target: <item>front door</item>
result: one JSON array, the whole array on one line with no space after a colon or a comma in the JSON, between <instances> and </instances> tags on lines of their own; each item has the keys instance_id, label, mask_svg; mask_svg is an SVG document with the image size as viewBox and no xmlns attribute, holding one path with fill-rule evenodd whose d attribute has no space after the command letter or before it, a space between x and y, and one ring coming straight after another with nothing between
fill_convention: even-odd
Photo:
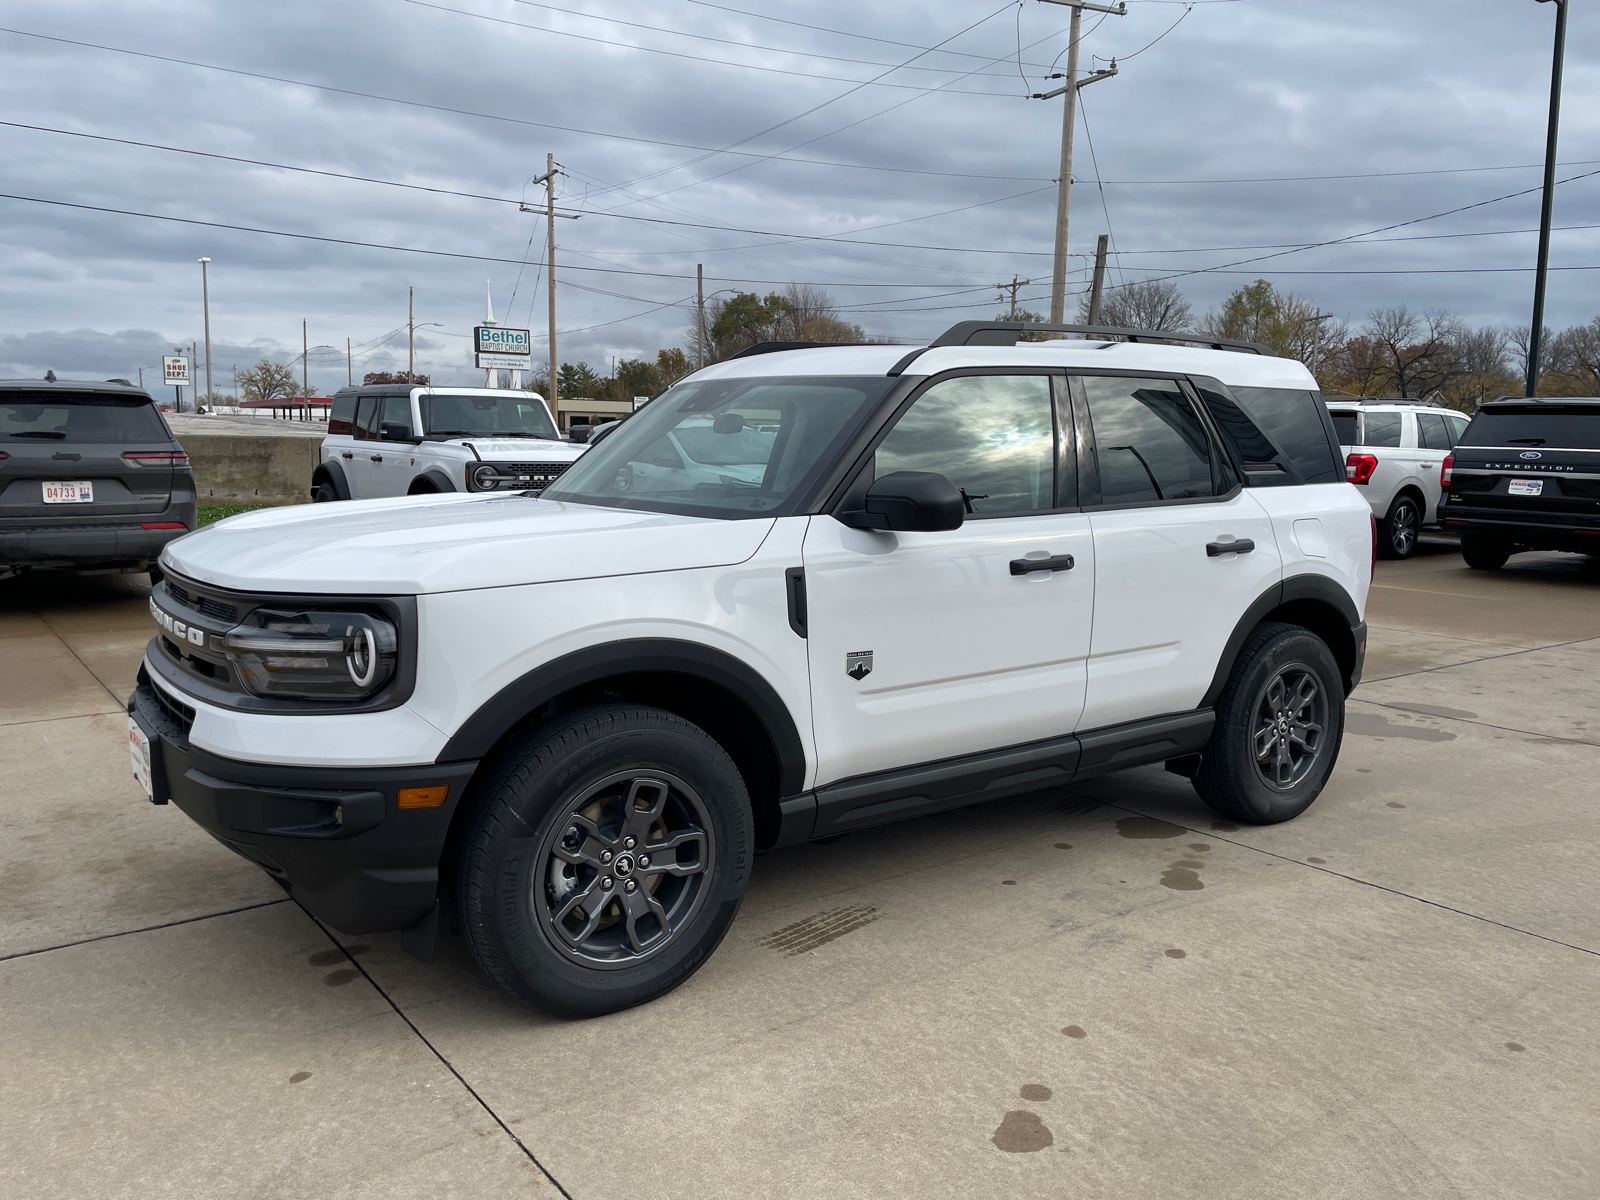
<instances>
[{"instance_id":1,"label":"front door","mask_svg":"<svg viewBox=\"0 0 1600 1200\"><path fill-rule=\"evenodd\" d=\"M382 495L379 470L382 464L383 448L378 439L378 424L384 402L383 396L360 396L354 421L353 442L342 449L342 461L353 499L367 499Z\"/></svg>"},{"instance_id":2,"label":"front door","mask_svg":"<svg viewBox=\"0 0 1600 1200\"><path fill-rule=\"evenodd\" d=\"M969 374L934 382L906 409L877 448L871 469L876 477L902 470L943 473L962 490L970 512L961 528L942 532L896 533L853 530L829 516L812 517L803 548L807 590L809 659L819 784L1072 733L1083 706L1095 567L1088 517L1078 511L1070 473L1058 472L1059 450L1071 444L1060 432L1051 374ZM1072 568L1030 571L1016 563L1069 557Z\"/></svg>"},{"instance_id":3,"label":"front door","mask_svg":"<svg viewBox=\"0 0 1600 1200\"><path fill-rule=\"evenodd\" d=\"M1269 514L1238 481L1183 387L1173 380L1084 375L1073 381L1078 422L1086 433L1080 482L1092 524L1096 566L1092 645L1082 729L1094 729L1196 708L1206 693L1229 637L1252 603L1282 577L1282 563Z\"/></svg>"}]
</instances>

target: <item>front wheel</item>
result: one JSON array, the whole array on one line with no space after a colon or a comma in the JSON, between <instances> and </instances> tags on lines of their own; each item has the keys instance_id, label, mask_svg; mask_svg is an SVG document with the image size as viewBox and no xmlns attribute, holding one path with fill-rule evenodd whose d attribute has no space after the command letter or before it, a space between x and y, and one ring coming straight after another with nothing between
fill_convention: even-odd
<instances>
[{"instance_id":1,"label":"front wheel","mask_svg":"<svg viewBox=\"0 0 1600 1200\"><path fill-rule=\"evenodd\" d=\"M662 709L610 703L578 710L534 731L510 749L479 794L479 806L460 844L455 881L458 910L468 946L485 973L517 998L561 1017L595 1017L646 1002L680 985L704 963L732 924L746 888L754 849L750 803L743 779L723 748L696 726Z\"/></svg>"},{"instance_id":2,"label":"front wheel","mask_svg":"<svg viewBox=\"0 0 1600 1200\"><path fill-rule=\"evenodd\" d=\"M319 503L335 502L340 499L337 489L331 482L325 481L317 485L313 493L313 503Z\"/></svg>"},{"instance_id":3,"label":"front wheel","mask_svg":"<svg viewBox=\"0 0 1600 1200\"><path fill-rule=\"evenodd\" d=\"M1242 649L1216 707L1216 723L1193 783L1203 802L1222 815L1253 824L1274 824L1298 816L1316 800L1330 775L1339 752L1344 724L1344 691L1338 666L1325 642L1303 627L1268 621L1255 630Z\"/></svg>"},{"instance_id":4,"label":"front wheel","mask_svg":"<svg viewBox=\"0 0 1600 1200\"><path fill-rule=\"evenodd\" d=\"M1386 559L1400 560L1410 557L1416 547L1421 525L1421 512L1415 500L1409 496L1401 495L1393 501L1386 516L1380 524L1379 556Z\"/></svg>"}]
</instances>

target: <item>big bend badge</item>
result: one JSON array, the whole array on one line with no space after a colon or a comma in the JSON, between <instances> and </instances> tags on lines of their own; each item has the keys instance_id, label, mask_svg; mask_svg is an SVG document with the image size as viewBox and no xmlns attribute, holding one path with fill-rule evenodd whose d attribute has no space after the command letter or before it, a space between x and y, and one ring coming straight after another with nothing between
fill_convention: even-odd
<instances>
[{"instance_id":1,"label":"big bend badge","mask_svg":"<svg viewBox=\"0 0 1600 1200\"><path fill-rule=\"evenodd\" d=\"M873 652L869 651L847 652L846 657L846 673L852 678L859 681L871 672L873 667Z\"/></svg>"}]
</instances>

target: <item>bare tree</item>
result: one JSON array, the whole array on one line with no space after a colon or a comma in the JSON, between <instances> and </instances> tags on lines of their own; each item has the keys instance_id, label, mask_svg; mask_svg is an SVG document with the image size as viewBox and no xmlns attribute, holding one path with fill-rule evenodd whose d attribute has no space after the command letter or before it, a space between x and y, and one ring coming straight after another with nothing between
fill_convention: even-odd
<instances>
[{"instance_id":1,"label":"bare tree","mask_svg":"<svg viewBox=\"0 0 1600 1200\"><path fill-rule=\"evenodd\" d=\"M1441 393L1446 402L1463 411L1472 412L1486 399L1497 397L1514 389L1516 385L1508 360L1509 339L1506 330L1494 326L1486 325L1476 329L1462 326L1455 338L1452 346L1456 376L1442 386Z\"/></svg>"},{"instance_id":2,"label":"bare tree","mask_svg":"<svg viewBox=\"0 0 1600 1200\"><path fill-rule=\"evenodd\" d=\"M1460 374L1455 352L1455 344L1461 333L1461 323L1452 315L1442 310L1430 310L1421 314L1414 313L1405 305L1376 308L1370 312L1362 333L1379 349L1389 388L1400 397L1420 398L1444 387Z\"/></svg>"},{"instance_id":3,"label":"bare tree","mask_svg":"<svg viewBox=\"0 0 1600 1200\"><path fill-rule=\"evenodd\" d=\"M1509 346L1518 375L1525 382L1527 376L1530 348L1531 329L1528 325L1508 327L1506 331ZM1553 342L1555 335L1552 329L1546 326L1543 330L1542 344L1548 346Z\"/></svg>"},{"instance_id":4,"label":"bare tree","mask_svg":"<svg viewBox=\"0 0 1600 1200\"><path fill-rule=\"evenodd\" d=\"M780 293L785 309L774 324L774 331L780 340L825 340L834 341L847 339L811 337L803 332L807 326L815 322L833 322L838 320L838 307L825 290L808 284L790 283Z\"/></svg>"},{"instance_id":5,"label":"bare tree","mask_svg":"<svg viewBox=\"0 0 1600 1200\"><path fill-rule=\"evenodd\" d=\"M1187 331L1193 326L1192 309L1175 284L1169 280L1150 280L1105 288L1103 293L1100 324L1107 326L1172 331ZM1086 323L1089 317L1090 295L1084 292L1079 301L1079 323Z\"/></svg>"},{"instance_id":6,"label":"bare tree","mask_svg":"<svg viewBox=\"0 0 1600 1200\"><path fill-rule=\"evenodd\" d=\"M1587 324L1569 327L1547 343L1550 347L1547 368L1541 380L1541 394L1547 386L1551 395L1600 396L1600 315Z\"/></svg>"},{"instance_id":7,"label":"bare tree","mask_svg":"<svg viewBox=\"0 0 1600 1200\"><path fill-rule=\"evenodd\" d=\"M1347 328L1313 303L1290 292L1279 292L1269 281L1259 279L1237 289L1201 322L1200 331L1213 337L1254 342L1267 346L1274 354L1301 360L1325 387L1344 386L1339 357L1349 338Z\"/></svg>"}]
</instances>

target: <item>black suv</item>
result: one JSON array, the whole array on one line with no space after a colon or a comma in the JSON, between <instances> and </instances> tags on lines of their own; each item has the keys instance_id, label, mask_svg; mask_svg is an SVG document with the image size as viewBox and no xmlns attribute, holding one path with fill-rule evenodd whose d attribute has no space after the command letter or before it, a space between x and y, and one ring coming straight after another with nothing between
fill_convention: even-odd
<instances>
[{"instance_id":1,"label":"black suv","mask_svg":"<svg viewBox=\"0 0 1600 1200\"><path fill-rule=\"evenodd\" d=\"M1600 555L1600 398L1503 399L1482 405L1442 468L1445 499L1441 507L1442 525L1461 534L1463 554L1469 567L1496 570L1515 552L1550 550Z\"/></svg>"},{"instance_id":2,"label":"black suv","mask_svg":"<svg viewBox=\"0 0 1600 1200\"><path fill-rule=\"evenodd\" d=\"M0 380L0 579L34 567L61 567L82 570L148 570L168 542L196 528L196 492L188 460L147 392L120 379L105 382L57 381L51 376L44 380Z\"/></svg>"}]
</instances>

